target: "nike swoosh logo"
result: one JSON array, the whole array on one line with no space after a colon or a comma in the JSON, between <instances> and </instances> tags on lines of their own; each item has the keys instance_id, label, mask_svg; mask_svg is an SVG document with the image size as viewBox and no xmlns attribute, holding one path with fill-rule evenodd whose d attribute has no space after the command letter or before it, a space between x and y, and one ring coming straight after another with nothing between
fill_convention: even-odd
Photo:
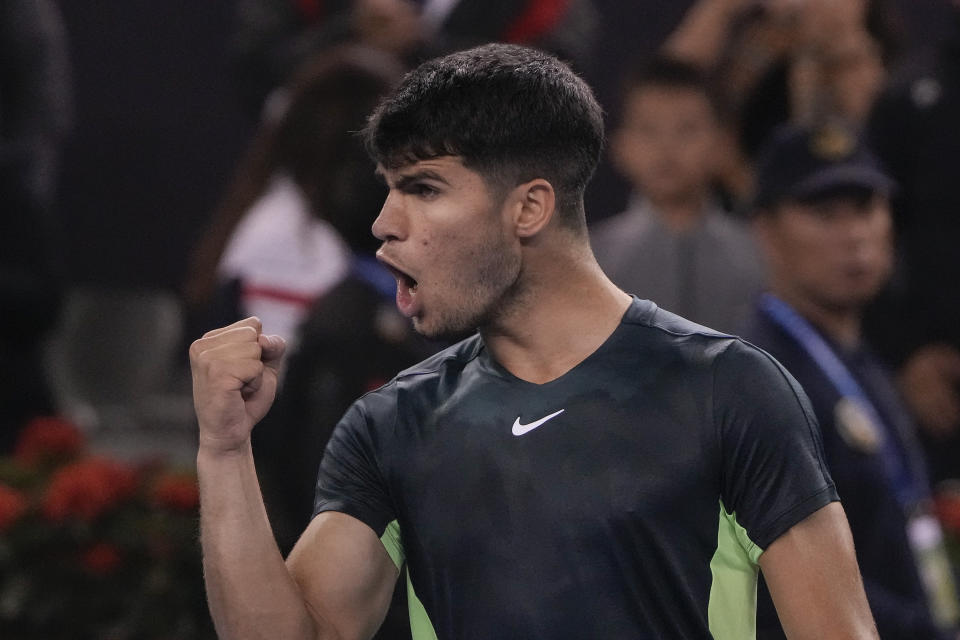
<instances>
[{"instance_id":1,"label":"nike swoosh logo","mask_svg":"<svg viewBox=\"0 0 960 640\"><path fill-rule=\"evenodd\" d=\"M512 434L515 436L521 436L535 429L555 417L564 412L564 408L558 411L533 422L524 425L520 423L520 418L518 417L515 421L512 427Z\"/></svg>"}]
</instances>

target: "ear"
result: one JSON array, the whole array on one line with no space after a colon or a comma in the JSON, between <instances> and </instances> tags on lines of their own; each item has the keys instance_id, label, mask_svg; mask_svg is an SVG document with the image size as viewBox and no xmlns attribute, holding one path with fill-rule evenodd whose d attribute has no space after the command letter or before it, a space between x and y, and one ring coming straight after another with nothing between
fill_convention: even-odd
<instances>
[{"instance_id":1,"label":"ear","mask_svg":"<svg viewBox=\"0 0 960 640\"><path fill-rule=\"evenodd\" d=\"M556 195L552 184L544 179L538 178L517 186L513 191L511 199L512 204L511 211L513 217L511 221L515 228L517 236L521 238L528 238L534 236L544 229L556 213Z\"/></svg>"}]
</instances>

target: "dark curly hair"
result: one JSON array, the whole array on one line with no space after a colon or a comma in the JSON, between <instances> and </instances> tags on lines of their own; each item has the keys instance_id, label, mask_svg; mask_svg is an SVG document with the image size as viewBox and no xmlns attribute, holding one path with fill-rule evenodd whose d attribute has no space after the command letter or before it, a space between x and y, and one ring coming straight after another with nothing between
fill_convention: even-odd
<instances>
[{"instance_id":1,"label":"dark curly hair","mask_svg":"<svg viewBox=\"0 0 960 640\"><path fill-rule=\"evenodd\" d=\"M460 157L465 165L481 174L494 189L508 189L531 179L542 178L550 182L557 195L558 220L569 228L584 229L583 192L597 165L603 144L603 113L589 87L568 66L552 56L532 48L503 44L489 44L428 61L406 75L397 89L380 103L369 119L365 132L367 149L376 162L391 169L424 159L448 155Z\"/></svg>"}]
</instances>

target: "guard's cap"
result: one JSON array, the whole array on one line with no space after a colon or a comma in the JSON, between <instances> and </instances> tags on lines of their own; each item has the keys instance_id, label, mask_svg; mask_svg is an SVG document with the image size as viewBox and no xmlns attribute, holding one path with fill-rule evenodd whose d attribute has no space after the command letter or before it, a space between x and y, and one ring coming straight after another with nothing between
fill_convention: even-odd
<instances>
[{"instance_id":1,"label":"guard's cap","mask_svg":"<svg viewBox=\"0 0 960 640\"><path fill-rule=\"evenodd\" d=\"M786 200L809 201L845 188L859 188L875 192L891 193L896 186L894 181L885 173L876 157L868 148L861 137L845 126L837 123L827 123L814 128L808 128L786 125L775 131L761 149L756 166L756 183L754 206L763 210Z\"/></svg>"}]
</instances>

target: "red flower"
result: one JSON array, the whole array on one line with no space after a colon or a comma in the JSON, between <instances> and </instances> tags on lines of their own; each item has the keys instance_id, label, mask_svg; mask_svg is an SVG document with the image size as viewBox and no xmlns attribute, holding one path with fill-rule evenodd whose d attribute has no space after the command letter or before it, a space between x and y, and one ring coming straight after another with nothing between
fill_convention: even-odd
<instances>
[{"instance_id":1,"label":"red flower","mask_svg":"<svg viewBox=\"0 0 960 640\"><path fill-rule=\"evenodd\" d=\"M5 531L15 523L26 510L28 505L28 500L23 494L5 485L0 484L0 532Z\"/></svg>"},{"instance_id":2,"label":"red flower","mask_svg":"<svg viewBox=\"0 0 960 640\"><path fill-rule=\"evenodd\" d=\"M153 486L152 499L157 506L175 511L188 512L196 511L199 507L199 494L196 477L184 474L176 475L171 474L160 477Z\"/></svg>"},{"instance_id":3,"label":"red flower","mask_svg":"<svg viewBox=\"0 0 960 640\"><path fill-rule=\"evenodd\" d=\"M66 460L74 458L82 451L84 444L84 437L78 428L72 423L64 419L56 417L37 417L28 423L19 437L14 453L15 459L22 464L29 465L46 460Z\"/></svg>"},{"instance_id":4,"label":"red flower","mask_svg":"<svg viewBox=\"0 0 960 640\"><path fill-rule=\"evenodd\" d=\"M122 563L122 557L118 548L113 545L106 543L97 543L85 551L80 558L81 564L86 570L95 575L103 576L111 573Z\"/></svg>"},{"instance_id":5,"label":"red flower","mask_svg":"<svg viewBox=\"0 0 960 640\"><path fill-rule=\"evenodd\" d=\"M85 521L92 521L134 494L137 488L137 478L132 468L118 462L97 458L91 458L67 465L58 470L52 478L43 502L42 509L45 516L56 523L71 518L75 518Z\"/></svg>"}]
</instances>

